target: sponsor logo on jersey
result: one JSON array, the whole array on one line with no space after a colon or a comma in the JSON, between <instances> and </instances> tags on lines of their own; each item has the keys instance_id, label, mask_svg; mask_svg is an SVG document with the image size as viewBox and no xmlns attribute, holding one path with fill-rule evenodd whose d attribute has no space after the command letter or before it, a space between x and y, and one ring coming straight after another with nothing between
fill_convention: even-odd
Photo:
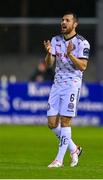
<instances>
[{"instance_id":1,"label":"sponsor logo on jersey","mask_svg":"<svg viewBox=\"0 0 103 180\"><path fill-rule=\"evenodd\" d=\"M68 106L69 109L73 109L74 107L74 103L69 103Z\"/></svg>"}]
</instances>

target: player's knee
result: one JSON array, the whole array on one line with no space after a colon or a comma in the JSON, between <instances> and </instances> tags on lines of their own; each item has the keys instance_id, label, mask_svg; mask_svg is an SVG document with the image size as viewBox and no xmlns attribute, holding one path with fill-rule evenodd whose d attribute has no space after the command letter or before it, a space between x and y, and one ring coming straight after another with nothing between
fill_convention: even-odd
<instances>
[{"instance_id":1,"label":"player's knee","mask_svg":"<svg viewBox=\"0 0 103 180\"><path fill-rule=\"evenodd\" d=\"M56 118L55 119L53 118L48 118L48 127L51 129L56 128L58 126L58 122Z\"/></svg>"},{"instance_id":2,"label":"player's knee","mask_svg":"<svg viewBox=\"0 0 103 180\"><path fill-rule=\"evenodd\" d=\"M56 125L53 123L48 123L48 127L51 129L56 128Z\"/></svg>"},{"instance_id":3,"label":"player's knee","mask_svg":"<svg viewBox=\"0 0 103 180\"><path fill-rule=\"evenodd\" d=\"M72 121L71 117L62 116L61 119L61 127L66 127L71 126Z\"/></svg>"}]
</instances>

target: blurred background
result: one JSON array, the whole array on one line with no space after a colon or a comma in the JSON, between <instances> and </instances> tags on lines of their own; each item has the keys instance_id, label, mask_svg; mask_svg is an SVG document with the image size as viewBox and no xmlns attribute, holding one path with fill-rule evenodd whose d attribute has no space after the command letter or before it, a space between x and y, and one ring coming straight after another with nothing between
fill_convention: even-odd
<instances>
[{"instance_id":1,"label":"blurred background","mask_svg":"<svg viewBox=\"0 0 103 180\"><path fill-rule=\"evenodd\" d=\"M35 82L39 82L42 83L49 80L53 83L54 69L50 69L46 70L44 65L45 51L43 45L43 41L49 39L53 36L60 33L60 22L62 17L66 11L71 10L75 11L79 18L79 22L78 33L82 35L90 42L91 48L90 54L90 58L87 70L84 74L83 85L79 107L78 115L80 115L79 119L81 119L80 123L88 124L103 124L102 120L103 116L103 59L103 38L102 34L103 30L103 0L51 0L53 1L45 0L40 0L36 1L32 0L4 0L0 2L0 81L0 118L1 116L0 123L5 122L11 122L11 116L15 123L25 123L34 123L36 120L36 123L41 122L42 116L43 118L42 122L45 124L46 120L47 101L51 85L51 84L36 85ZM23 121L21 120L21 116L23 117ZM89 119L93 119L90 122ZM39 120L36 118L39 117Z\"/></svg>"},{"instance_id":2,"label":"blurred background","mask_svg":"<svg viewBox=\"0 0 103 180\"><path fill-rule=\"evenodd\" d=\"M85 72L84 80L89 81L95 81L103 79L103 73L102 69L103 65L102 57L103 57L102 51L103 47L103 39L100 34L102 34L103 24L102 20L103 16L103 12L102 8L103 4L102 0L60 0L51 0L53 1L45 0L41 1L41 0L36 1L32 0L3 0L0 4L0 77L5 74L8 78L13 75L14 75L18 81L27 81L31 75L38 63L43 59L45 54L43 46L43 39L50 39L54 35L60 33L60 22L61 18L65 12L65 11L70 10L74 10L77 14L79 18L79 22L80 24L78 28L78 32L86 38L90 42L91 46L90 62L86 74Z\"/></svg>"}]
</instances>

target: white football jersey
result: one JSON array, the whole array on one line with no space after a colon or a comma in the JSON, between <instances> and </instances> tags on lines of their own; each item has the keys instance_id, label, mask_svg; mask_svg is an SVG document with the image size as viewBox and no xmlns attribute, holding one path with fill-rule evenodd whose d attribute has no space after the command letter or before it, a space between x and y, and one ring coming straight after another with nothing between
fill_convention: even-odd
<instances>
[{"instance_id":1,"label":"white football jersey","mask_svg":"<svg viewBox=\"0 0 103 180\"><path fill-rule=\"evenodd\" d=\"M83 37L77 34L76 35L69 39L68 40L64 39L63 35L58 35L53 37L51 41L52 49L52 56L53 54L56 58L56 64L55 73L54 82L58 82L69 81L69 78L78 77L81 79L82 79L83 72L78 69L73 63L69 57L67 55L67 48L69 41L73 41L72 42L74 46L74 51L73 49L72 54L76 57L80 59L87 59L88 61L89 57L90 45L88 41Z\"/></svg>"}]
</instances>

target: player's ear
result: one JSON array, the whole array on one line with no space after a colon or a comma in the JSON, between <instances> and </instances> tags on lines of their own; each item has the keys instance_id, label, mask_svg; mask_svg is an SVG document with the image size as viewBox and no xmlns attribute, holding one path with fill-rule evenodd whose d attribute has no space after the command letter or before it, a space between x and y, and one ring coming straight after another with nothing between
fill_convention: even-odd
<instances>
[{"instance_id":1,"label":"player's ear","mask_svg":"<svg viewBox=\"0 0 103 180\"><path fill-rule=\"evenodd\" d=\"M78 22L76 22L74 23L75 29L78 25Z\"/></svg>"}]
</instances>

